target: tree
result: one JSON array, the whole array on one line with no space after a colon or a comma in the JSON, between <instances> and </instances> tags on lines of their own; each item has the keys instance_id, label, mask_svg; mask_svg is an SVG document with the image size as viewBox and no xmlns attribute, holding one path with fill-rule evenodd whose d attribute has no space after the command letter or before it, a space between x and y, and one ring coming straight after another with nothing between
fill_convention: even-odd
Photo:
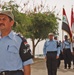
<instances>
[{"instance_id":1,"label":"tree","mask_svg":"<svg viewBox=\"0 0 74 75\"><path fill-rule=\"evenodd\" d=\"M28 38L31 38L33 46L33 54L35 57L35 49L37 45L41 40L46 39L49 32L54 32L52 33L57 34L58 28L58 24L57 19L54 13L55 12L46 11L48 12L41 12L44 7L41 3L40 7L41 5L41 9L39 6L38 10L35 6L34 11L31 11L27 10L29 11L24 13L23 11L23 13L18 10L19 7L20 6L15 3L13 2L15 1L11 1L9 2L5 5L2 6L3 11L4 10L9 10L10 8L13 12L15 17L15 22L16 22L13 28L16 32L19 32L24 36ZM35 44L35 39L37 39L37 41ZM39 10L39 12L36 11Z\"/></svg>"},{"instance_id":2,"label":"tree","mask_svg":"<svg viewBox=\"0 0 74 75\"><path fill-rule=\"evenodd\" d=\"M21 13L18 9L19 9L19 7L14 1L10 0L9 2L3 4L5 5L2 5L2 10L11 10L12 11L14 15L15 21L13 28L14 31L19 32L23 35L25 36L25 31L26 33L25 28L26 30L26 24L27 26L30 22L29 18L25 13Z\"/></svg>"},{"instance_id":3,"label":"tree","mask_svg":"<svg viewBox=\"0 0 74 75\"><path fill-rule=\"evenodd\" d=\"M29 32L25 35L28 36L30 37L28 38L31 38L33 46L33 55L35 55L35 48L40 41L47 38L49 32L52 32L56 34L58 29L58 23L56 18L54 14L52 13L47 14L45 13L35 13L37 14L33 13L29 15L31 19L32 23L31 25L27 26L27 30L25 31ZM35 44L35 40L36 38L37 42Z\"/></svg>"}]
</instances>

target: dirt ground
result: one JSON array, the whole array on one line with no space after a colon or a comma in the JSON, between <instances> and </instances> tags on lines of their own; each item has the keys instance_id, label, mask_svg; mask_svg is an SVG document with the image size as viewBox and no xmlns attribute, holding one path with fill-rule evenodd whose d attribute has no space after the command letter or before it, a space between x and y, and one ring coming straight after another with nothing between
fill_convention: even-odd
<instances>
[{"instance_id":1,"label":"dirt ground","mask_svg":"<svg viewBox=\"0 0 74 75\"><path fill-rule=\"evenodd\" d=\"M47 75L47 73L46 64L44 59L34 59L34 64L32 64L31 69L31 75ZM57 75L74 75L74 70L72 65L71 68L72 69L69 69L65 70L64 67L63 61L61 61L61 63L60 67L57 72Z\"/></svg>"}]
</instances>

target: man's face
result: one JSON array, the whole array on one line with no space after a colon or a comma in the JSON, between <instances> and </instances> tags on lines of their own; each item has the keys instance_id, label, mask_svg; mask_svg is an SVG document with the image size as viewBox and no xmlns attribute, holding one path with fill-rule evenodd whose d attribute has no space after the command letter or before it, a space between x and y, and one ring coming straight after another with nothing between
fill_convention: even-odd
<instances>
[{"instance_id":1,"label":"man's face","mask_svg":"<svg viewBox=\"0 0 74 75\"><path fill-rule=\"evenodd\" d=\"M14 22L13 20L9 20L11 19L6 15L2 15L4 14L0 15L0 28L1 32L3 30L7 31L12 29L10 28L13 26Z\"/></svg>"},{"instance_id":2,"label":"man's face","mask_svg":"<svg viewBox=\"0 0 74 75\"><path fill-rule=\"evenodd\" d=\"M48 36L51 41L53 39L53 35L50 35Z\"/></svg>"}]
</instances>

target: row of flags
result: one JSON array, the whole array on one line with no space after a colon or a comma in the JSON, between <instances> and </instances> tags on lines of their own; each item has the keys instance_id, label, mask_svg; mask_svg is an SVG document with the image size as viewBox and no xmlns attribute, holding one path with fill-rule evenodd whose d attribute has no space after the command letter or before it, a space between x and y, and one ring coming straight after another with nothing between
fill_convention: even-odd
<instances>
[{"instance_id":1,"label":"row of flags","mask_svg":"<svg viewBox=\"0 0 74 75\"><path fill-rule=\"evenodd\" d=\"M71 10L71 22L70 26L68 20L64 7L63 9L63 13L62 26L62 30L66 31L70 37L71 41L72 39L72 32L74 32L74 16L73 7Z\"/></svg>"}]
</instances>

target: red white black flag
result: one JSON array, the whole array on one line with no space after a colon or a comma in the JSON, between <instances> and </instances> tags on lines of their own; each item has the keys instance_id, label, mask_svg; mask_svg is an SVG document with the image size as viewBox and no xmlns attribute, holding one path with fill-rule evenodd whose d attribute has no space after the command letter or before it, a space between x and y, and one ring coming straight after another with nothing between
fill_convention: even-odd
<instances>
[{"instance_id":1,"label":"red white black flag","mask_svg":"<svg viewBox=\"0 0 74 75\"><path fill-rule=\"evenodd\" d=\"M66 14L64 7L63 9L63 13L62 26L62 30L66 31L69 35L70 37L71 38L72 38L72 34L70 29L68 20Z\"/></svg>"}]
</instances>

